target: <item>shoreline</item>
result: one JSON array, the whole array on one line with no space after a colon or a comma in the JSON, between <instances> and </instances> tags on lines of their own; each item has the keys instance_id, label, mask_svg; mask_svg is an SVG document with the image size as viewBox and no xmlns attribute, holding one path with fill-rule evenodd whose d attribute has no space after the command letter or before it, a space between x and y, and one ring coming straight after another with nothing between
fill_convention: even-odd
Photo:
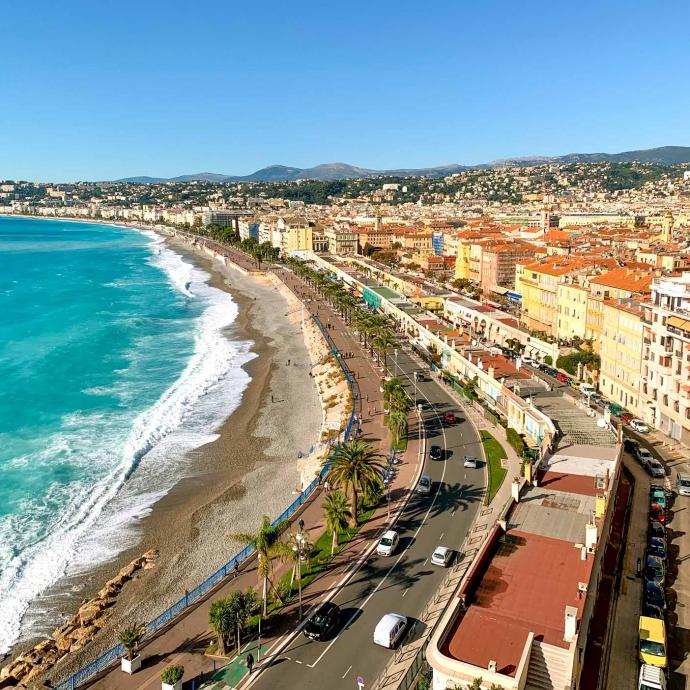
<instances>
[{"instance_id":1,"label":"shoreline","mask_svg":"<svg viewBox=\"0 0 690 690\"><path fill-rule=\"evenodd\" d=\"M180 479L138 524L139 540L114 559L78 575L64 577L41 600L42 609L52 602L73 612L84 597L88 597L125 564L151 549L161 552L155 567L140 573L122 589L109 621L90 643L59 662L60 676L64 676L114 643L116 630L130 620L149 620L196 586L242 548L224 537L227 532L253 531L263 513L275 517L291 503L300 483L298 453L317 443L323 430L324 414L314 380L307 374L315 359L310 353L298 319L290 318L289 302L276 285L221 265L201 250L196 249L154 227L84 220L88 223L122 226L159 233L167 245L210 275L208 285L229 292L239 307L238 317L228 329L240 339L254 342L250 351L258 355L242 366L251 378L239 405L216 431L218 439L190 452L194 472ZM13 647L12 656L32 644L26 639ZM296 416L290 399L299 400L303 409ZM292 354L289 359L300 366L287 366L284 357ZM72 219L55 218L73 223Z\"/></svg>"}]
</instances>

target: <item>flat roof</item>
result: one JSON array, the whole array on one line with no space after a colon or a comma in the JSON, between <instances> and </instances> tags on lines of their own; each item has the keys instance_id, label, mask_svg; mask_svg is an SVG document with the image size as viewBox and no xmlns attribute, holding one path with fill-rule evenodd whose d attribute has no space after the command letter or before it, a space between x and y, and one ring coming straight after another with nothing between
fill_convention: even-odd
<instances>
[{"instance_id":1,"label":"flat roof","mask_svg":"<svg viewBox=\"0 0 690 690\"><path fill-rule=\"evenodd\" d=\"M566 605L577 608L579 621L585 600L579 593L578 582L589 582L593 561L591 554L583 562L580 551L570 542L512 529L499 542L474 595L474 600L464 614L458 617L444 640L441 650L448 657L486 669L491 660L496 660L498 673L514 676L530 632L534 633L535 639L564 648L570 645L563 640Z\"/></svg>"}]
</instances>

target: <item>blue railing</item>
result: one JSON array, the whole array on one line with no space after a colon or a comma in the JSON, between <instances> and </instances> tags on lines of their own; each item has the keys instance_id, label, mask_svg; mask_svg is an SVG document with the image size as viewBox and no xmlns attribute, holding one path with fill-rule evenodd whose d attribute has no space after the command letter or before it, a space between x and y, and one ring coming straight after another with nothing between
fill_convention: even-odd
<instances>
[{"instance_id":1,"label":"blue railing","mask_svg":"<svg viewBox=\"0 0 690 690\"><path fill-rule=\"evenodd\" d=\"M147 637L154 634L191 605L200 599L211 589L235 570L235 566L250 557L256 551L253 547L247 546L201 584L146 625ZM106 652L56 686L56 690L73 690L80 684L103 671L124 655L125 649L120 643ZM344 433L344 442L349 438L354 421L355 384L352 378L346 369L328 332L316 317L312 316L341 368L350 386L352 394L352 407L349 420ZM321 470L318 478L314 479L300 495L272 524L275 525L290 517L298 508L304 504L321 482L328 469L328 462Z\"/></svg>"}]
</instances>

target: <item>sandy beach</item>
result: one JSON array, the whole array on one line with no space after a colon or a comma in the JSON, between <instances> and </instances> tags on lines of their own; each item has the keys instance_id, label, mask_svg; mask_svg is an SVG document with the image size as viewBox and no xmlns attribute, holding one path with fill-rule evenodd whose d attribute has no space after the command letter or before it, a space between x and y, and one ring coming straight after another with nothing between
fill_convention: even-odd
<instances>
[{"instance_id":1,"label":"sandy beach","mask_svg":"<svg viewBox=\"0 0 690 690\"><path fill-rule=\"evenodd\" d=\"M199 584L243 547L226 536L238 532L253 532L264 514L274 518L294 500L303 483L314 477L305 478L297 458L320 440L324 416L315 380L309 375L313 364L324 357L326 349L322 339L309 331L315 327L308 320L307 336L303 335L301 305L280 282L267 276L249 276L225 266L176 239L166 239L172 248L211 274L210 285L230 292L239 306L239 316L229 329L229 337L252 341L255 358L244 366L251 378L240 405L217 432L219 439L190 453L192 473L180 481L139 524L140 540L112 561L78 577L66 577L40 599L41 610L61 611L63 619L46 622L46 635L76 610L81 600L90 597L125 564L152 548L161 552L155 567L140 573L121 591L109 622L84 649L70 655L59 664L60 675L71 672L116 642L116 631L125 623L150 620ZM27 639L19 648L25 649L29 643Z\"/></svg>"}]
</instances>

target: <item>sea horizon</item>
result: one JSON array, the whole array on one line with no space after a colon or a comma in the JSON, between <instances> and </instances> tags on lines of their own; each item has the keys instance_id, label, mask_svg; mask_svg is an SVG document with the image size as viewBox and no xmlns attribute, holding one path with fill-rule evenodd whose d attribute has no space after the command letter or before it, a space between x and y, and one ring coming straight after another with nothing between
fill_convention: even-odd
<instances>
[{"instance_id":1,"label":"sea horizon","mask_svg":"<svg viewBox=\"0 0 690 690\"><path fill-rule=\"evenodd\" d=\"M0 324L0 371L4 382L0 397L0 482L3 500L0 506L0 654L21 640L44 631L54 613L33 606L31 620L26 614L33 601L64 576L86 572L136 543L138 521L150 512L152 505L192 470L186 452L215 439L214 432L237 407L250 378L242 366L252 358L250 341L230 340L225 331L237 319L238 307L229 294L207 284L210 275L167 246L155 232L104 223L66 220L0 217L0 308L7 317Z\"/></svg>"}]
</instances>

